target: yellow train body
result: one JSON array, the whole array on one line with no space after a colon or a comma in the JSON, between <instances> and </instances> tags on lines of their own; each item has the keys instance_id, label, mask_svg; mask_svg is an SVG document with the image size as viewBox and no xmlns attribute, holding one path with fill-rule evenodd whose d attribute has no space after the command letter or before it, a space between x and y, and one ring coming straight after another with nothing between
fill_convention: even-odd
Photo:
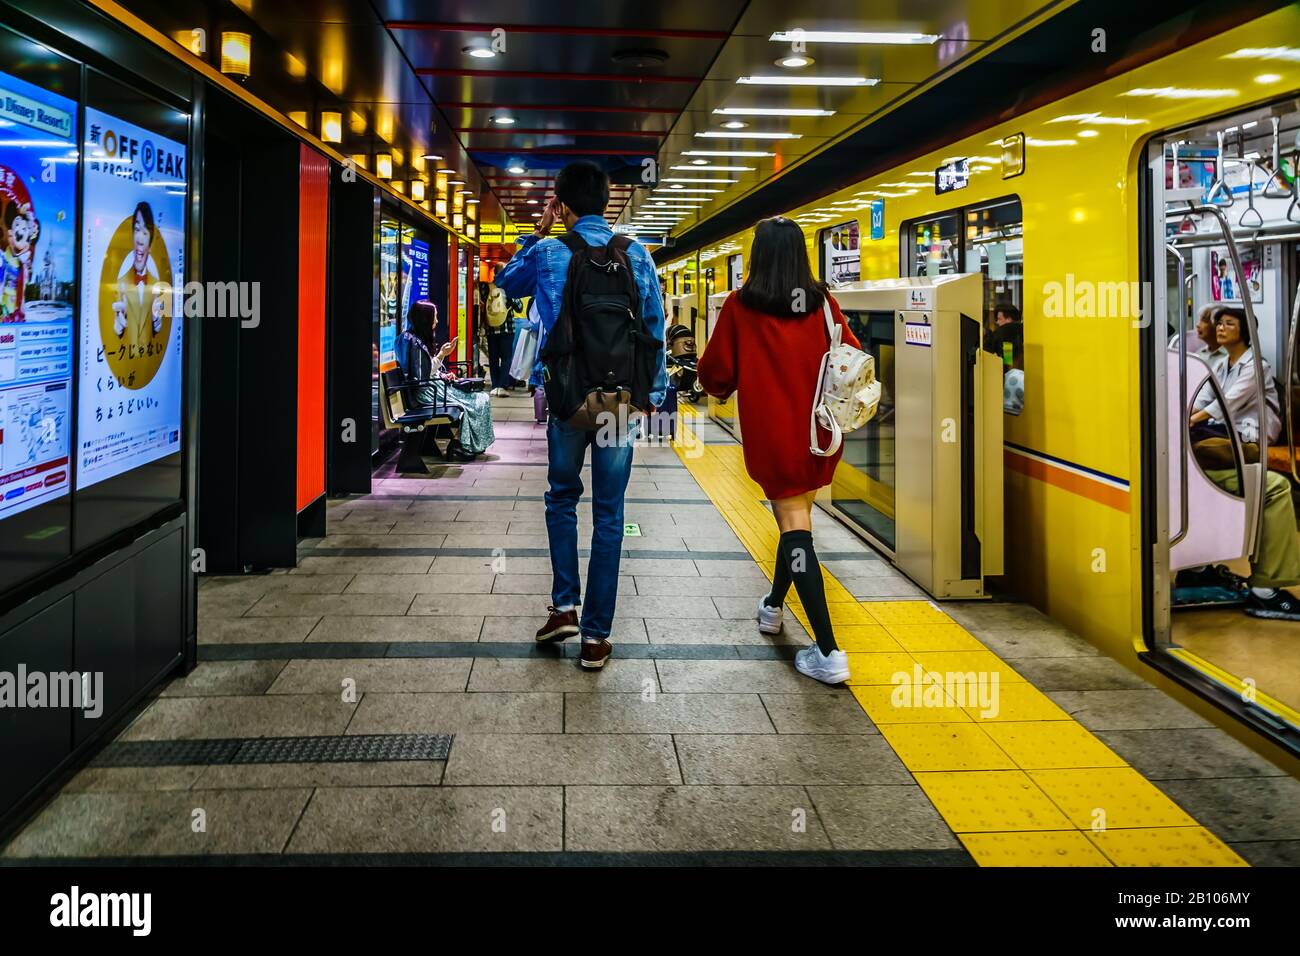
<instances>
[{"instance_id":1,"label":"yellow train body","mask_svg":"<svg viewBox=\"0 0 1300 956\"><path fill-rule=\"evenodd\" d=\"M1300 39L1300 5L1292 5L1111 78L785 213L795 219L872 191L884 193L884 238L871 241L869 210L837 216L832 225L858 218L863 280L900 276L901 228L911 220L1014 195L1023 206L1024 413L1006 418L1006 590L1028 602L1295 771L1298 764L1226 715L1139 664L1135 654L1144 648L1143 511L1140 355L1140 314L1118 302L1140 283L1142 154L1153 134L1300 92L1300 61L1264 55L1289 37ZM663 271L693 272L700 317L706 310L703 270L714 268L720 290L725 288L726 256L706 249L666 263ZM972 160L968 187L936 196L933 177L936 168L956 157ZM1003 178L1000 142L1017 134L1025 135L1025 168L1019 176ZM724 239L750 261L751 229ZM818 269L817 228L805 228L811 257ZM1097 115L1118 121L1084 126L1076 118ZM897 185L910 180L918 186L909 196Z\"/></svg>"}]
</instances>

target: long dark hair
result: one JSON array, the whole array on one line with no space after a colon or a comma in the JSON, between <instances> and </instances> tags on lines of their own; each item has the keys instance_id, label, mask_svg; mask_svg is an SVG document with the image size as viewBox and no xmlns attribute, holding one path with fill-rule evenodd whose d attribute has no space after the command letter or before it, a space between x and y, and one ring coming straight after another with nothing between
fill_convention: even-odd
<instances>
[{"instance_id":1,"label":"long dark hair","mask_svg":"<svg viewBox=\"0 0 1300 956\"><path fill-rule=\"evenodd\" d=\"M802 230L796 223L782 216L761 220L757 225L751 250L751 261L747 276L739 294L741 302L750 309L770 315L788 317L808 314L821 310L827 287L813 276ZM799 291L803 292L798 303L795 299ZM795 305L803 306L797 312Z\"/></svg>"},{"instance_id":2,"label":"long dark hair","mask_svg":"<svg viewBox=\"0 0 1300 956\"><path fill-rule=\"evenodd\" d=\"M437 321L437 308L433 303L426 300L420 300L411 304L408 314L407 321L408 330L413 334L432 352L434 346L434 331Z\"/></svg>"}]
</instances>

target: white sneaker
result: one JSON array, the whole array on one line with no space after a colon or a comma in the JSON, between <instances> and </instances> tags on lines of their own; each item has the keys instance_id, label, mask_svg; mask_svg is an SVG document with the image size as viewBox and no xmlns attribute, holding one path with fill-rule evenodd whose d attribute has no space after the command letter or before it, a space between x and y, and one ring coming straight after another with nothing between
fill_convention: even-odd
<instances>
[{"instance_id":1,"label":"white sneaker","mask_svg":"<svg viewBox=\"0 0 1300 956\"><path fill-rule=\"evenodd\" d=\"M795 656L795 666L798 671L806 676L827 684L836 684L846 682L850 676L846 653L837 649L824 657L814 644L798 652Z\"/></svg>"},{"instance_id":2,"label":"white sneaker","mask_svg":"<svg viewBox=\"0 0 1300 956\"><path fill-rule=\"evenodd\" d=\"M765 596L759 600L757 614L758 628L761 634L778 634L783 628L783 606L774 608L765 605Z\"/></svg>"},{"instance_id":3,"label":"white sneaker","mask_svg":"<svg viewBox=\"0 0 1300 956\"><path fill-rule=\"evenodd\" d=\"M492 389L491 394L496 397L504 397L508 394L504 388L499 387Z\"/></svg>"}]
</instances>

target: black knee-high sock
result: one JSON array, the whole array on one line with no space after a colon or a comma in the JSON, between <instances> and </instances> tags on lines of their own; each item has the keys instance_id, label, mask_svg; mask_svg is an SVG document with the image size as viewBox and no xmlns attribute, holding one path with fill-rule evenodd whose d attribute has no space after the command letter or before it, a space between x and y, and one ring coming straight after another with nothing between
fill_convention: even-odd
<instances>
[{"instance_id":1,"label":"black knee-high sock","mask_svg":"<svg viewBox=\"0 0 1300 956\"><path fill-rule=\"evenodd\" d=\"M838 649L834 636L825 594L822 570L816 555L811 531L795 530L781 534L780 555L803 605L819 649L824 656Z\"/></svg>"},{"instance_id":2,"label":"black knee-high sock","mask_svg":"<svg viewBox=\"0 0 1300 956\"><path fill-rule=\"evenodd\" d=\"M778 608L783 605L792 581L789 569L789 562L785 556L785 534L779 537L777 552L775 558L775 568L771 591L764 601L767 607Z\"/></svg>"}]
</instances>

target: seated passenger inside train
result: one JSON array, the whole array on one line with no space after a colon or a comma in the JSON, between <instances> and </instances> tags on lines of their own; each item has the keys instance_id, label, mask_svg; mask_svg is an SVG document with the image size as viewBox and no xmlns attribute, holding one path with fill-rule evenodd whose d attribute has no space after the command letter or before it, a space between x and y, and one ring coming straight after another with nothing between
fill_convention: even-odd
<instances>
[{"instance_id":1,"label":"seated passenger inside train","mask_svg":"<svg viewBox=\"0 0 1300 956\"><path fill-rule=\"evenodd\" d=\"M1300 585L1300 550L1289 478L1275 472L1268 472L1257 563L1252 563L1250 577L1243 579L1221 564L1180 570L1174 584L1174 606L1203 602L1203 596L1220 593L1244 602L1247 615L1260 618L1300 621L1300 600L1286 589ZM1225 359L1213 368L1247 461L1259 461L1260 416L1255 394L1254 361L1244 312L1237 308L1223 308L1218 315L1216 342L1224 349ZM1195 456L1210 480L1237 497L1242 491L1224 419L1224 412L1211 388L1202 389L1189 420ZM1277 395L1268 363L1263 361L1266 381L1263 431L1269 443L1275 442L1282 432Z\"/></svg>"},{"instance_id":2,"label":"seated passenger inside train","mask_svg":"<svg viewBox=\"0 0 1300 956\"><path fill-rule=\"evenodd\" d=\"M1255 400L1255 360L1244 312L1240 309L1230 307L1219 310L1215 327L1218 345L1223 351L1222 361L1211 361L1212 352L1205 356L1210 363L1221 389L1230 414L1243 443L1255 445L1253 460L1258 460L1258 445L1260 433L1260 413ZM1223 411L1212 389L1207 386L1198 394L1190 421L1192 442L1214 437L1227 438L1228 434ZM1272 373L1268 361L1261 356L1265 382L1265 433L1270 444L1276 442L1281 432L1280 407Z\"/></svg>"},{"instance_id":3,"label":"seated passenger inside train","mask_svg":"<svg viewBox=\"0 0 1300 956\"><path fill-rule=\"evenodd\" d=\"M1187 348L1188 354L1196 354L1205 360L1213 369L1218 362L1226 358L1227 352L1217 341L1217 319L1223 307L1217 304L1208 304L1201 309L1197 316L1195 327L1195 340L1189 340ZM1170 338L1168 345L1169 349L1177 349L1181 333L1175 332Z\"/></svg>"},{"instance_id":4,"label":"seated passenger inside train","mask_svg":"<svg viewBox=\"0 0 1300 956\"><path fill-rule=\"evenodd\" d=\"M418 406L431 407L444 402L462 409L463 415L447 457L471 460L486 451L495 439L490 396L485 391L470 391L471 385L445 369L444 360L455 349L456 341L454 337L434 352L438 319L437 307L431 302L423 300L413 303L408 314L406 327L396 344L396 357L407 382L419 383L412 388L412 401Z\"/></svg>"}]
</instances>

